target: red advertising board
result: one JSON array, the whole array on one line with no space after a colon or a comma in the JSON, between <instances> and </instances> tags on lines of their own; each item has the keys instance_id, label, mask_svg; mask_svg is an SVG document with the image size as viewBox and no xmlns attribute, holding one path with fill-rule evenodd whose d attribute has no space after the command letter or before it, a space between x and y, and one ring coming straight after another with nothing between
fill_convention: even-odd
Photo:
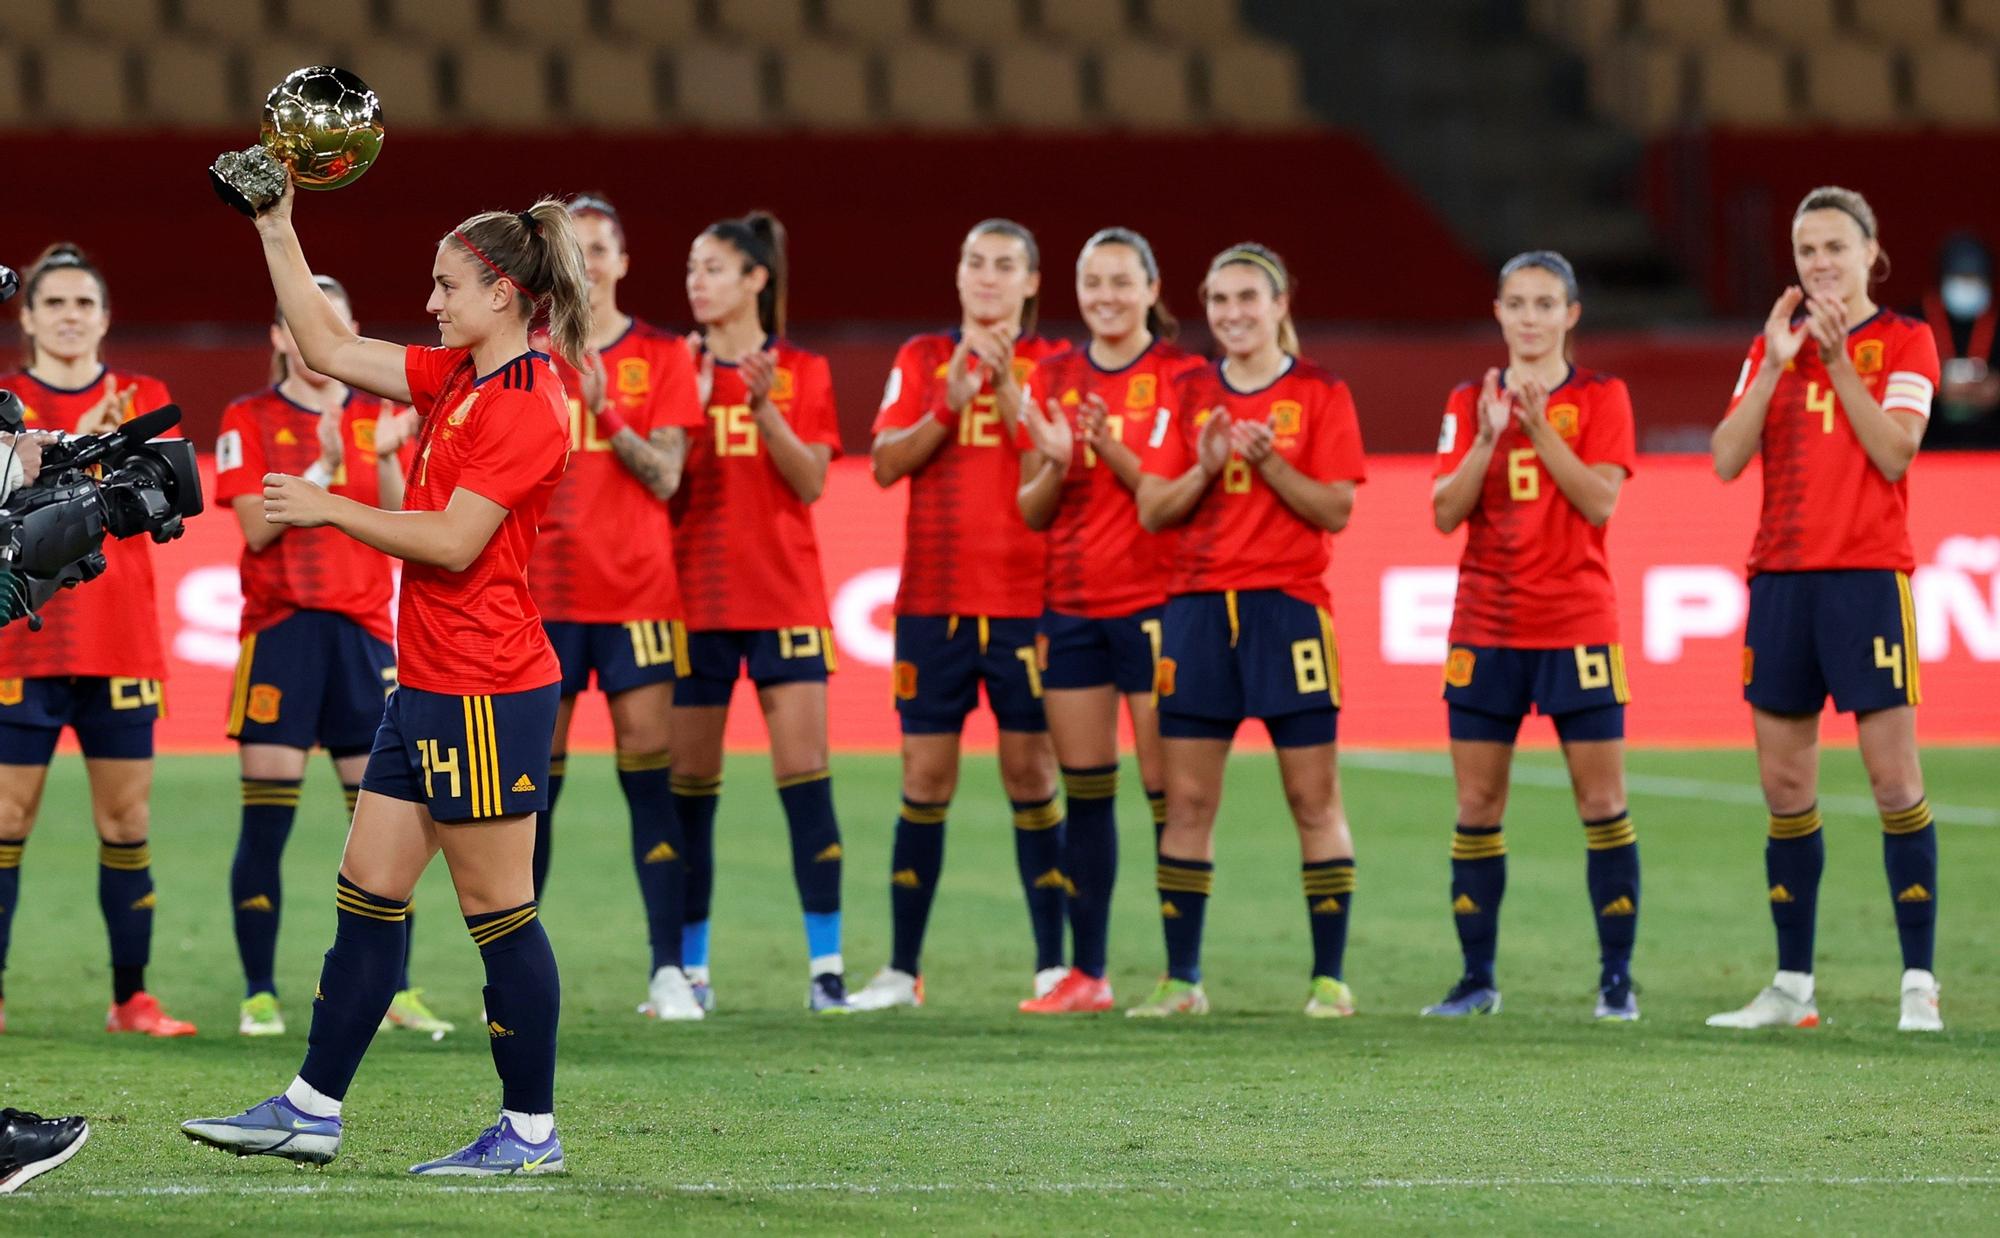
<instances>
[{"instance_id":1,"label":"red advertising board","mask_svg":"<svg viewBox=\"0 0 2000 1238\"><path fill-rule=\"evenodd\" d=\"M1732 486L1720 484L1699 457L1647 456L1627 487L1610 533L1634 704L1628 715L1630 737L1638 743L1733 744L1748 742L1749 724L1740 696L1740 639L1746 602L1741 567L1758 513L1756 471ZM1332 579L1346 703L1341 739L1361 745L1437 745L1445 739L1440 673L1460 539L1436 535L1429 515L1430 459L1403 456L1374 458L1350 529L1336 539ZM1914 586L1925 698L1920 733L1931 742L2000 740L2000 507L1993 502L2000 457L1939 454L1921 458L1912 476L1917 569ZM838 462L816 513L840 657L831 695L833 742L845 749L893 749L898 737L890 690L891 612L902 542L903 491L879 491L862 460ZM163 749L219 750L236 648L238 531L228 513L213 511L194 521L182 540L156 549L162 621L170 649L169 716L159 730ZM731 743L754 748L765 741L753 694L741 691L731 721ZM608 745L608 721L598 698L579 708L574 739L579 748ZM991 724L981 714L968 734L975 741L991 740ZM1550 739L1548 724L1532 721L1523 734L1533 742ZM1829 737L1851 733L1850 722L1829 722ZM1250 727L1245 736L1262 743L1261 728Z\"/></svg>"}]
</instances>

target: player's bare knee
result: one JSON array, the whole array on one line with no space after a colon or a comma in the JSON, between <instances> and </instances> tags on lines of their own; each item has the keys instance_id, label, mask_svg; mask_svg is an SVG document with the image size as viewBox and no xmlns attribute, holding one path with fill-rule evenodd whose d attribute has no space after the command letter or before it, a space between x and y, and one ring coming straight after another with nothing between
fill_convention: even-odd
<instances>
[{"instance_id":1,"label":"player's bare knee","mask_svg":"<svg viewBox=\"0 0 2000 1238\"><path fill-rule=\"evenodd\" d=\"M1457 798L1458 821L1463 824L1482 826L1499 824L1503 818L1506 805L1506 794L1501 788L1480 786L1476 787L1460 787Z\"/></svg>"},{"instance_id":2,"label":"player's bare knee","mask_svg":"<svg viewBox=\"0 0 2000 1238\"><path fill-rule=\"evenodd\" d=\"M1580 819L1586 821L1603 821L1618 817L1627 811L1627 802L1624 795L1607 792L1597 793L1578 793L1577 802Z\"/></svg>"},{"instance_id":3,"label":"player's bare knee","mask_svg":"<svg viewBox=\"0 0 2000 1238\"><path fill-rule=\"evenodd\" d=\"M150 822L149 805L144 799L101 806L97 815L96 826L101 840L112 843L132 843L144 840L148 834Z\"/></svg>"}]
</instances>

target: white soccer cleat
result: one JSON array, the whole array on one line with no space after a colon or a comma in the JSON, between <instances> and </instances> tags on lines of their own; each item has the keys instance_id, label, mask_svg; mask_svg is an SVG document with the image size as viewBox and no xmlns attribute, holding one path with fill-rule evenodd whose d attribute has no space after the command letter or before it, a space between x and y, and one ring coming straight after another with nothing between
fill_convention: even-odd
<instances>
[{"instance_id":1,"label":"white soccer cleat","mask_svg":"<svg viewBox=\"0 0 2000 1238\"><path fill-rule=\"evenodd\" d=\"M848 995L848 1008L854 1011L871 1012L899 1006L920 1007L924 1002L923 978L891 967L884 967L859 991Z\"/></svg>"},{"instance_id":2,"label":"white soccer cleat","mask_svg":"<svg viewBox=\"0 0 2000 1238\"><path fill-rule=\"evenodd\" d=\"M664 965L656 970L649 982L649 1000L639 1007L640 1013L665 1021L690 1021L703 1019L706 1012L698 1001L683 969Z\"/></svg>"},{"instance_id":3,"label":"white soccer cleat","mask_svg":"<svg viewBox=\"0 0 2000 1238\"><path fill-rule=\"evenodd\" d=\"M1035 972L1033 983L1033 995L1036 1000L1046 996L1067 976L1070 969L1060 965Z\"/></svg>"},{"instance_id":4,"label":"white soccer cleat","mask_svg":"<svg viewBox=\"0 0 2000 1238\"><path fill-rule=\"evenodd\" d=\"M1710 1016L1706 1021L1706 1026L1733 1029L1757 1029L1775 1027L1813 1028L1820 1024L1820 1016L1812 997L1809 979L1793 980L1782 972L1779 977L1743 1008ZM1802 999L1794 991L1803 987L1805 995Z\"/></svg>"},{"instance_id":5,"label":"white soccer cleat","mask_svg":"<svg viewBox=\"0 0 2000 1238\"><path fill-rule=\"evenodd\" d=\"M1940 986L1933 973L1920 969L1909 969L1904 972L1901 990L1901 1011L1898 1026L1898 1031L1940 1032L1944 1030L1939 1007Z\"/></svg>"}]
</instances>

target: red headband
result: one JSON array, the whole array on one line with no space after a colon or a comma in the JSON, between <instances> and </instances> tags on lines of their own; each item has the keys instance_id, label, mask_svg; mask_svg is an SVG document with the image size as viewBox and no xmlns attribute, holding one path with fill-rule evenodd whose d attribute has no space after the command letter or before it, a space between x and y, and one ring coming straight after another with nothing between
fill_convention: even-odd
<instances>
[{"instance_id":1,"label":"red headband","mask_svg":"<svg viewBox=\"0 0 2000 1238\"><path fill-rule=\"evenodd\" d=\"M455 238L476 258L499 278L507 280L515 285L517 289L532 300L538 300L542 294L536 292L528 287L525 282L506 271L491 259L460 230L454 229L451 235Z\"/></svg>"}]
</instances>

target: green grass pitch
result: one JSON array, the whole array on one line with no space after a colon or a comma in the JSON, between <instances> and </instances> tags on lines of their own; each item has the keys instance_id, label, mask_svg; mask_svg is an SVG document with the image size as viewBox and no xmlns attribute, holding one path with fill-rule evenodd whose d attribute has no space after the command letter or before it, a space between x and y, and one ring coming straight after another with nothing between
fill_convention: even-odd
<instances>
[{"instance_id":1,"label":"green grass pitch","mask_svg":"<svg viewBox=\"0 0 2000 1238\"><path fill-rule=\"evenodd\" d=\"M1239 757L1226 792L1205 971L1216 1013L1204 1021L1137 1024L1119 1017L1037 1021L1015 1013L1031 964L1004 800L988 756L972 757L958 800L928 957L929 1007L839 1020L806 1015L803 946L776 797L761 757L732 760L721 810L714 965L721 1010L702 1026L662 1026L634 1015L645 985L642 927L610 759L572 760L545 917L566 981L558 1114L572 1171L567 1178L451 1187L405 1179L407 1165L460 1144L491 1120L498 1094L477 1016L481 970L437 865L417 893L417 980L462 1030L439 1044L402 1034L379 1038L349 1098L347 1146L324 1172L229 1157L184 1143L176 1120L236 1109L281 1089L300 1060L319 955L330 940L341 800L328 770L315 767L290 854L280 975L293 1032L273 1042L233 1034L239 984L225 895L236 817L235 764L225 757L162 760L152 836L161 898L151 986L203 1032L190 1042L111 1041L100 1029L108 989L80 764L60 763L27 855L0 1048L0 1104L91 1115L93 1145L67 1168L0 1202L0 1232L570 1232L584 1227L989 1232L1267 1231L1292 1224L1422 1233L1463 1226L1543 1233L1593 1228L1976 1232L2000 1210L2000 924L1987 883L2000 873L2000 799L1990 750L1928 753L1931 798L1942 807L1944 1036L1895 1033L1898 962L1875 821L1852 753L1827 754L1829 868L1820 909L1821 1030L1758 1035L1708 1031L1701 1017L1750 998L1772 967L1752 757L1747 752L1635 754L1633 808L1645 860L1638 1026L1596 1026L1589 1019L1596 965L1579 828L1553 753L1526 753L1508 820L1512 861L1500 956L1505 1014L1459 1025L1414 1016L1450 984L1458 962L1445 896L1452 795L1437 754L1350 753L1343 776L1361 859L1349 973L1363 1013L1344 1023L1303 1019L1308 953L1294 842L1269 756ZM893 758L841 758L835 787L847 838L848 975L858 985L886 958L886 856L898 784ZM1142 997L1161 965L1148 821L1128 765L1111 974L1123 1002Z\"/></svg>"}]
</instances>

